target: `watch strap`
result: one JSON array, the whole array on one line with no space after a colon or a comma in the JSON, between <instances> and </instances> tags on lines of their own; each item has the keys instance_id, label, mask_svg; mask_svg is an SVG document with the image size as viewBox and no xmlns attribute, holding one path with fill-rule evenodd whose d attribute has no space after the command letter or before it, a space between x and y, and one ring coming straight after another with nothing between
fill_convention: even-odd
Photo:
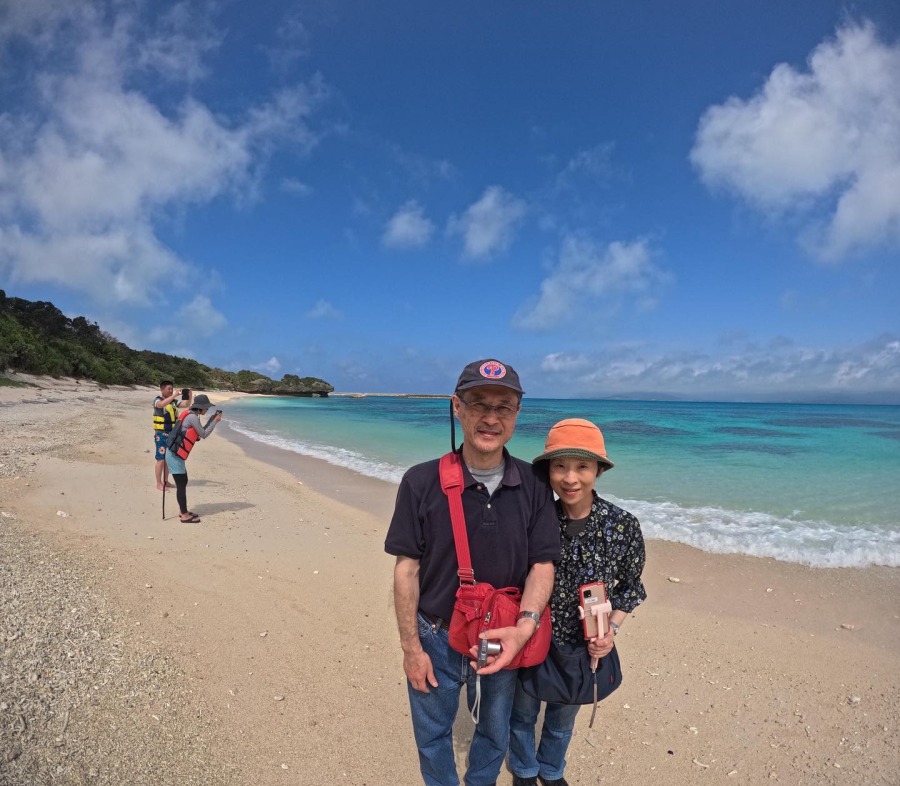
<instances>
[{"instance_id":1,"label":"watch strap","mask_svg":"<svg viewBox=\"0 0 900 786\"><path fill-rule=\"evenodd\" d=\"M535 630L540 627L541 621L540 615L535 612L531 611L519 611L518 619L528 618L533 620L536 626Z\"/></svg>"}]
</instances>

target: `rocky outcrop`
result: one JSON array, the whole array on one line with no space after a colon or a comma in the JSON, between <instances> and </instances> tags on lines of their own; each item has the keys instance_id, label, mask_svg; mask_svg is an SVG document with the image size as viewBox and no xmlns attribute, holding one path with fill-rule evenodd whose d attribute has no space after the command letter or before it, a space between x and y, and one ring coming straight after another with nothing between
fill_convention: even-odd
<instances>
[{"instance_id":1,"label":"rocky outcrop","mask_svg":"<svg viewBox=\"0 0 900 786\"><path fill-rule=\"evenodd\" d=\"M234 389L241 392L283 396L316 397L326 397L335 390L333 386L321 379L312 377L299 378L295 375L287 374L278 382L265 376L248 371L242 371L235 374Z\"/></svg>"}]
</instances>

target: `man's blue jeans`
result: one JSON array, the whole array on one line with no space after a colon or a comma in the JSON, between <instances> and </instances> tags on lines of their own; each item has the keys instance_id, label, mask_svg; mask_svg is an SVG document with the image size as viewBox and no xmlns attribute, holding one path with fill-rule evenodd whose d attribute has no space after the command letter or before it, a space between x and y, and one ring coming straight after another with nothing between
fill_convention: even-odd
<instances>
[{"instance_id":1,"label":"man's blue jeans","mask_svg":"<svg viewBox=\"0 0 900 786\"><path fill-rule=\"evenodd\" d=\"M539 746L535 753L535 727L542 703L525 693L517 682L511 724L509 766L514 775L523 778L540 776L545 780L557 780L562 778L566 764L565 755L571 739L576 718L581 705L546 704Z\"/></svg>"},{"instance_id":2,"label":"man's blue jeans","mask_svg":"<svg viewBox=\"0 0 900 786\"><path fill-rule=\"evenodd\" d=\"M426 786L459 786L453 751L452 731L459 704L461 686L466 685L468 707L472 707L475 700L475 675L469 664L469 658L451 649L446 628L439 630L419 613L418 618L420 642L431 660L438 687L429 687L429 693L414 690L408 681L412 723L419 754L421 772ZM509 725L517 678L516 670L504 670L495 674L481 677L481 693L479 719L472 739L465 778L465 786L490 786L496 782L509 745Z\"/></svg>"}]
</instances>

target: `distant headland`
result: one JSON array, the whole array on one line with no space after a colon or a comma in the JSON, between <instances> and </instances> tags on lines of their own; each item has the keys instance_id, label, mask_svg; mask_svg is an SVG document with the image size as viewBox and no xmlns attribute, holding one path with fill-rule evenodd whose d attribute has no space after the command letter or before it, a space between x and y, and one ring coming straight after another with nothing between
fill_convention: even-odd
<instances>
[{"instance_id":1,"label":"distant headland","mask_svg":"<svg viewBox=\"0 0 900 786\"><path fill-rule=\"evenodd\" d=\"M10 297L0 289L0 375L5 371L58 378L65 377L93 381L103 385L159 385L161 380L172 379L177 386L205 390L219 389L270 395L306 397L326 397L335 390L330 383L315 377L286 374L279 382L252 370L232 372L202 364L192 359L146 350L133 350L82 316L70 319L51 303Z\"/></svg>"}]
</instances>

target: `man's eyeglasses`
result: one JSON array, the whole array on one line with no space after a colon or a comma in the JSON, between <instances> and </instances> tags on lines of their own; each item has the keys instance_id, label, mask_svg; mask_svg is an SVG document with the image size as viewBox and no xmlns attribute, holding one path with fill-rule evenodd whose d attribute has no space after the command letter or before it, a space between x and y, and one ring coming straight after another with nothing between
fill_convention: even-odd
<instances>
[{"instance_id":1,"label":"man's eyeglasses","mask_svg":"<svg viewBox=\"0 0 900 786\"><path fill-rule=\"evenodd\" d=\"M493 412L501 419L507 419L515 416L519 410L519 405L511 406L506 404L494 405L487 404L483 402L470 402L458 396L460 402L470 409L476 414L481 417Z\"/></svg>"}]
</instances>

